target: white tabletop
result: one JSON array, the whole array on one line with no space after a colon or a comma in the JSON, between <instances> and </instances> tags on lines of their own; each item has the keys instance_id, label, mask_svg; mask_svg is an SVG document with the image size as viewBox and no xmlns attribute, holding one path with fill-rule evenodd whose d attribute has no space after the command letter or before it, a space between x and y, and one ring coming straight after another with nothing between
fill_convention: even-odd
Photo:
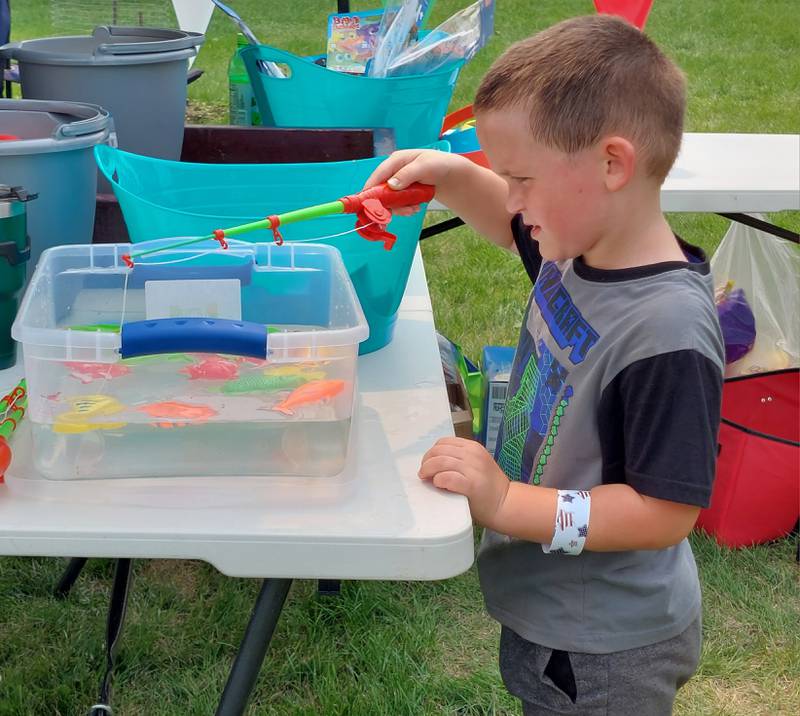
<instances>
[{"instance_id":1,"label":"white tabletop","mask_svg":"<svg viewBox=\"0 0 800 716\"><path fill-rule=\"evenodd\" d=\"M683 137L681 151L662 188L662 210L672 212L765 212L785 210L800 210L800 135L776 134L738 134L686 133Z\"/></svg>"},{"instance_id":2,"label":"white tabletop","mask_svg":"<svg viewBox=\"0 0 800 716\"><path fill-rule=\"evenodd\" d=\"M0 490L0 554L83 557L186 558L205 560L229 576L366 579L438 579L457 575L470 567L474 556L472 526L466 500L421 482L416 475L422 455L436 439L453 433L424 270L417 252L392 343L378 352L359 358L357 403L349 465L341 476L326 479L252 478L188 478L54 482L37 477L30 466L30 437L22 427L13 442L14 459ZM15 374L0 375L0 382L12 384Z\"/></svg>"},{"instance_id":3,"label":"white tabletop","mask_svg":"<svg viewBox=\"0 0 800 716\"><path fill-rule=\"evenodd\" d=\"M670 173L662 186L661 201L663 212L701 212L720 213L800 210L800 135L776 134L698 133L685 133L683 138L681 151ZM444 206L434 200L430 210L445 210Z\"/></svg>"}]
</instances>

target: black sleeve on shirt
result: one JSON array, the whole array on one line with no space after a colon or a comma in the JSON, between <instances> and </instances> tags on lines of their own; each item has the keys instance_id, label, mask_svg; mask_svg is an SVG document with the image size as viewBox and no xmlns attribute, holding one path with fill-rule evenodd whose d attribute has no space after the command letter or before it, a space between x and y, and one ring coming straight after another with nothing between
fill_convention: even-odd
<instances>
[{"instance_id":1,"label":"black sleeve on shirt","mask_svg":"<svg viewBox=\"0 0 800 716\"><path fill-rule=\"evenodd\" d=\"M530 230L532 227L524 224L521 214L517 214L512 218L511 225L512 233L516 247L532 283L536 282L541 267L542 259L538 247L538 243L530 237Z\"/></svg>"},{"instance_id":2,"label":"black sleeve on shirt","mask_svg":"<svg viewBox=\"0 0 800 716\"><path fill-rule=\"evenodd\" d=\"M680 350L637 361L623 369L603 391L598 410L599 431L603 461L603 483L626 483L642 495L703 507L709 506L715 470L722 390L722 376L719 367L704 355L694 350Z\"/></svg>"}]
</instances>

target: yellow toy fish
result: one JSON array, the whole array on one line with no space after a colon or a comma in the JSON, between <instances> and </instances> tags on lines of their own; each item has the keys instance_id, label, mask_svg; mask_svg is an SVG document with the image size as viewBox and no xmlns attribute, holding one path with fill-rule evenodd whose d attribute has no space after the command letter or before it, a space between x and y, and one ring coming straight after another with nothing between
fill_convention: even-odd
<instances>
[{"instance_id":1,"label":"yellow toy fish","mask_svg":"<svg viewBox=\"0 0 800 716\"><path fill-rule=\"evenodd\" d=\"M96 422L92 419L101 416L112 415L122 411L125 407L117 400L109 396L97 395L80 396L69 399L72 409L57 416L53 424L53 432L61 434L75 434L99 430L111 430L125 427L126 422Z\"/></svg>"},{"instance_id":2,"label":"yellow toy fish","mask_svg":"<svg viewBox=\"0 0 800 716\"><path fill-rule=\"evenodd\" d=\"M294 365L290 364L286 365L278 365L266 368L263 373L268 376L296 376L301 377L308 381L317 380L323 380L326 376L326 372L321 370L309 370L307 366Z\"/></svg>"}]
</instances>

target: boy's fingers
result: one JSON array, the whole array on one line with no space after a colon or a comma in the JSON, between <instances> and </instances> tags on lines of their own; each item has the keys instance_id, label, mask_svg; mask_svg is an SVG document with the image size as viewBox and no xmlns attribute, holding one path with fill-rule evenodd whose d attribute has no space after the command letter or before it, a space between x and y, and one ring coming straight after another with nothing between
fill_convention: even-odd
<instances>
[{"instance_id":1,"label":"boy's fingers","mask_svg":"<svg viewBox=\"0 0 800 716\"><path fill-rule=\"evenodd\" d=\"M366 189L391 179L405 166L412 161L417 156L418 152L401 151L392 154L377 167L366 181L364 188ZM396 186L392 185L392 188L404 188L404 186Z\"/></svg>"},{"instance_id":2,"label":"boy's fingers","mask_svg":"<svg viewBox=\"0 0 800 716\"><path fill-rule=\"evenodd\" d=\"M441 438L435 443L434 447L447 445L450 446L455 446L464 449L474 450L476 447L481 445L474 440L472 440L453 436L455 437L447 437Z\"/></svg>"},{"instance_id":3,"label":"boy's fingers","mask_svg":"<svg viewBox=\"0 0 800 716\"><path fill-rule=\"evenodd\" d=\"M429 479L437 473L447 470L458 471L462 471L462 461L457 457L446 455L439 455L424 460L421 466L418 474L423 479Z\"/></svg>"},{"instance_id":4,"label":"boy's fingers","mask_svg":"<svg viewBox=\"0 0 800 716\"><path fill-rule=\"evenodd\" d=\"M378 166L373 172L364 184L364 189L367 189L386 181L392 177L396 171L402 164L390 157Z\"/></svg>"},{"instance_id":5,"label":"boy's fingers","mask_svg":"<svg viewBox=\"0 0 800 716\"><path fill-rule=\"evenodd\" d=\"M445 471L436 474L433 478L433 483L436 487L460 494L464 495L468 495L469 482L461 473L453 471Z\"/></svg>"},{"instance_id":6,"label":"boy's fingers","mask_svg":"<svg viewBox=\"0 0 800 716\"><path fill-rule=\"evenodd\" d=\"M448 444L442 444L438 442L428 450L423 456L421 461L423 464L429 459L434 457L447 455L458 458L462 457L463 453L463 449L456 445Z\"/></svg>"}]
</instances>

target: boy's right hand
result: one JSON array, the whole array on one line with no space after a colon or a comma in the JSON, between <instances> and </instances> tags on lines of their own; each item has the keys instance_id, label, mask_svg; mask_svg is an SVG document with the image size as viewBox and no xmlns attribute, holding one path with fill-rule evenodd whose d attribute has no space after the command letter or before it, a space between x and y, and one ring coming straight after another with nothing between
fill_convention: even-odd
<instances>
[{"instance_id":1,"label":"boy's right hand","mask_svg":"<svg viewBox=\"0 0 800 716\"><path fill-rule=\"evenodd\" d=\"M364 185L364 190L385 182L393 189L397 190L405 188L415 182L436 186L440 185L447 177L454 165L458 165L462 158L451 154L429 149L408 149L394 152L376 168ZM420 205L392 210L395 214L407 216L419 211Z\"/></svg>"},{"instance_id":2,"label":"boy's right hand","mask_svg":"<svg viewBox=\"0 0 800 716\"><path fill-rule=\"evenodd\" d=\"M508 187L506 181L490 170L473 163L464 156L430 149L407 149L394 152L376 168L365 184L365 190L385 181L393 189L403 189L415 182L435 186L437 200L490 241L510 251L515 251L514 238L511 231L512 215L507 212ZM417 212L421 207L417 206L393 209L395 215L407 216Z\"/></svg>"}]
</instances>

